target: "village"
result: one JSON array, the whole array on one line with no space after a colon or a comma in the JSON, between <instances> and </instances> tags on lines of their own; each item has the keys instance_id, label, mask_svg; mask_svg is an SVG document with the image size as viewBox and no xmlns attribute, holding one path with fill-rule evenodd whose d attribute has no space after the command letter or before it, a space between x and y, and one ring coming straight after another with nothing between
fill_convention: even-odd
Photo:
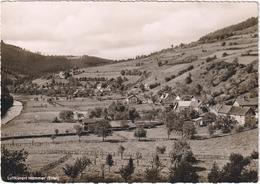
<instances>
[{"instance_id":1,"label":"village","mask_svg":"<svg viewBox=\"0 0 260 184\"><path fill-rule=\"evenodd\" d=\"M16 67L18 62L12 65L6 64L4 70L4 80L15 105L19 104L20 111L11 119L1 124L1 141L3 169L2 176L4 181L16 182L14 177L10 177L13 171L8 164L16 162L9 162L11 157L15 158L22 168L18 167L16 172L21 176L27 176L27 181L54 182L100 182L104 183L119 182L168 182L172 183L181 182L195 183L200 182L210 182L214 183L225 182L257 182L258 176L258 92L258 19L253 17L240 23L203 36L198 41L173 45L168 48L146 54L137 55L133 58L113 60L97 59L101 64L90 65L84 60L87 56L70 55L66 56L46 56L28 51L18 47L2 43L6 52L15 53L26 61L35 58L42 59L49 64L48 72L42 71L38 74L37 70L28 75L10 70ZM11 54L8 61L12 62L14 58ZM53 65L53 60L59 64ZM25 65L22 70L28 70ZM14 105L10 109L16 109Z\"/></svg>"}]
</instances>

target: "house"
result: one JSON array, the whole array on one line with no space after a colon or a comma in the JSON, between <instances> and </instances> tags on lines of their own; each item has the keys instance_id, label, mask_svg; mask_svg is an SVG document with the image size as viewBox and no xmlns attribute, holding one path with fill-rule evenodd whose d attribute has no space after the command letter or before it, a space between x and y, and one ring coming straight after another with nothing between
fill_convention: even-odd
<instances>
[{"instance_id":1,"label":"house","mask_svg":"<svg viewBox=\"0 0 260 184\"><path fill-rule=\"evenodd\" d=\"M243 126L245 124L246 120L246 118L251 116L255 116L255 113L253 109L249 107L243 107L245 108L233 106L232 107L229 112L229 115L235 119L239 124Z\"/></svg>"},{"instance_id":2,"label":"house","mask_svg":"<svg viewBox=\"0 0 260 184\"><path fill-rule=\"evenodd\" d=\"M240 125L244 125L246 120L246 117L251 116L255 116L255 114L254 110L250 107L241 107L226 105L221 105L217 104L219 105L213 106L215 107L211 109L211 113L212 112L218 116L229 116L235 119L239 124Z\"/></svg>"},{"instance_id":3,"label":"house","mask_svg":"<svg viewBox=\"0 0 260 184\"><path fill-rule=\"evenodd\" d=\"M203 122L203 117L199 117L197 118L192 120L195 126L200 126L201 127L202 126L206 126L207 124L204 120Z\"/></svg>"},{"instance_id":4,"label":"house","mask_svg":"<svg viewBox=\"0 0 260 184\"><path fill-rule=\"evenodd\" d=\"M66 78L65 73L66 72L61 71L62 72L59 72L58 76L60 77L58 78L65 79Z\"/></svg>"},{"instance_id":5,"label":"house","mask_svg":"<svg viewBox=\"0 0 260 184\"><path fill-rule=\"evenodd\" d=\"M253 98L249 98L245 96L242 98L237 98L233 105L233 106L240 107L250 107L255 110L258 108L258 97Z\"/></svg>"},{"instance_id":6,"label":"house","mask_svg":"<svg viewBox=\"0 0 260 184\"><path fill-rule=\"evenodd\" d=\"M221 105L219 109L218 110L218 115L222 115L225 116L229 115L229 113L232 107L231 105L223 105L225 104Z\"/></svg>"},{"instance_id":7,"label":"house","mask_svg":"<svg viewBox=\"0 0 260 184\"><path fill-rule=\"evenodd\" d=\"M160 98L159 100L161 104L165 106L165 107L169 107L173 108L176 102L176 98L174 97L175 96L167 93L164 93Z\"/></svg>"},{"instance_id":8,"label":"house","mask_svg":"<svg viewBox=\"0 0 260 184\"><path fill-rule=\"evenodd\" d=\"M180 96L176 96L175 100L178 101L182 100L181 99Z\"/></svg>"},{"instance_id":9,"label":"house","mask_svg":"<svg viewBox=\"0 0 260 184\"><path fill-rule=\"evenodd\" d=\"M142 102L138 96L134 94L133 94L129 96L128 96L126 100L127 104L141 104Z\"/></svg>"},{"instance_id":10,"label":"house","mask_svg":"<svg viewBox=\"0 0 260 184\"><path fill-rule=\"evenodd\" d=\"M179 102L178 100L174 106L174 109L178 111L181 111L186 109L190 109L191 107L191 105L192 101L184 101L180 100Z\"/></svg>"},{"instance_id":11,"label":"house","mask_svg":"<svg viewBox=\"0 0 260 184\"><path fill-rule=\"evenodd\" d=\"M73 114L73 118L74 120L83 121L85 119L85 115L83 113L79 112L74 112Z\"/></svg>"},{"instance_id":12,"label":"house","mask_svg":"<svg viewBox=\"0 0 260 184\"><path fill-rule=\"evenodd\" d=\"M202 106L202 102L201 101L194 98L191 100L191 104L190 105L194 110L199 111L201 106Z\"/></svg>"}]
</instances>

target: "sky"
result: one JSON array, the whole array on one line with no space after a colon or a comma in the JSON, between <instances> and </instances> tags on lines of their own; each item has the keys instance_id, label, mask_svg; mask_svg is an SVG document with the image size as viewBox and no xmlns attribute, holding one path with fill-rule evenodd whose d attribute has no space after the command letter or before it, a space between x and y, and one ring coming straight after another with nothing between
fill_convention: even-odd
<instances>
[{"instance_id":1,"label":"sky","mask_svg":"<svg viewBox=\"0 0 260 184\"><path fill-rule=\"evenodd\" d=\"M138 55L146 54L176 45L183 43L187 43L198 40L202 36L208 33L227 26L241 22L252 16L258 16L258 8L256 2L188 2L101 2L2 2L1 29L2 40L8 43L36 52L40 52L47 55L89 55L112 59L124 59Z\"/></svg>"}]
</instances>

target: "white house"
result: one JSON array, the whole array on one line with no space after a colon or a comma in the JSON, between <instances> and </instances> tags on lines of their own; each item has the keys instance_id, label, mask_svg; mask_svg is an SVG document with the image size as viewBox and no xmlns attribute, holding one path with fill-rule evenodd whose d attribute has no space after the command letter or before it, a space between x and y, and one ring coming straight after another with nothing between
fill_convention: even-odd
<instances>
[{"instance_id":1,"label":"white house","mask_svg":"<svg viewBox=\"0 0 260 184\"><path fill-rule=\"evenodd\" d=\"M251 116L255 116L255 113L253 109L249 107L243 107L245 108L233 106L232 107L229 112L229 115L235 119L239 124L240 125L244 125L246 121L246 117Z\"/></svg>"}]
</instances>

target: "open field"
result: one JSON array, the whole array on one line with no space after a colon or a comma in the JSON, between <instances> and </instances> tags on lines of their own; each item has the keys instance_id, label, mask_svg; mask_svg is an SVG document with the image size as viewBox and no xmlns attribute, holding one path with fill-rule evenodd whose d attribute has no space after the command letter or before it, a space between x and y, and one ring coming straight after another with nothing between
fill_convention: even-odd
<instances>
[{"instance_id":1,"label":"open field","mask_svg":"<svg viewBox=\"0 0 260 184\"><path fill-rule=\"evenodd\" d=\"M100 164L105 162L106 155L111 152L116 165L110 170L117 172L119 167L127 163L127 159L130 155L135 159L135 153L138 152L142 153L143 157L140 161L136 169L143 173L144 166L148 166L149 161L151 161L156 149L156 146L166 146L166 153L159 156L164 164L169 167L170 162L169 153L173 144L174 140L167 140L165 133L167 131L163 128L157 128L153 129L148 129L147 140L152 139L156 139L158 140L140 141L133 137L133 132L114 132L113 136L107 137L107 142L101 142L101 138L94 136L81 136L80 143L77 136L66 137L62 138L57 137L53 142L48 138L34 139L33 146L30 139L24 140L15 140L15 144L13 146L9 144L6 147L10 149L18 149L23 148L31 154L27 161L33 170L36 170L53 161L67 154L72 154L73 156L65 162L55 168L54 173L52 170L48 171L49 175L55 173L62 177L62 166L67 163L72 163L75 158L83 156L88 156L93 162L95 159L95 152L97 152L98 156L96 160L96 165L90 166L90 170L99 173L100 171ZM222 166L227 162L228 156L232 153L239 153L245 156L249 155L254 150L259 149L256 143L258 140L258 129L255 129L238 134L203 140L190 140L189 142L194 153L200 161L197 165L199 167L204 167L207 169L198 173L204 178L215 160L220 166ZM118 142L126 148L124 155L124 159L122 160L117 152L118 146L119 146ZM11 141L4 141L3 145L8 142L11 143Z\"/></svg>"},{"instance_id":2,"label":"open field","mask_svg":"<svg viewBox=\"0 0 260 184\"><path fill-rule=\"evenodd\" d=\"M167 168L170 167L170 157L168 156L174 141L180 137L174 133L170 135L171 140L167 140L167 131L164 125L155 128L147 129L147 138L140 141L134 136L134 131L115 131L112 136L107 137L105 142L102 142L102 138L95 135L81 136L80 141L78 136L57 137L54 141L49 138L32 138L2 141L2 145L11 150L24 149L29 152L29 156L26 162L32 171L38 171L44 168L49 164L56 161L66 155L70 155L65 161L50 169L45 171L45 173L54 176L59 176L60 179L67 179L63 174L62 168L65 164L72 163L79 157L86 156L92 160L93 164L82 173L91 174L95 173L100 175L100 165L105 162L106 154L111 153L116 164L111 168L111 172L118 173L120 168L128 162L127 158L131 157L135 158L136 153L140 152L143 158L141 158L137 167L137 160L135 159L136 169L135 175L137 177L143 173L145 169L149 164L156 152L155 151L157 146L166 146L166 152L159 156L165 167L162 171L163 176L169 172ZM102 103L92 99L76 100L72 101L60 100L58 103L63 105L52 106L50 105L46 108L37 108L41 102L30 100L30 97L25 104L21 115L16 118L5 126L2 126L2 136L32 135L53 134L55 129L59 129L59 133L65 133L65 131L75 132L74 126L79 123L50 123L65 106L68 109L75 110L76 105L80 110L83 106L93 108L93 104ZM215 160L221 168L228 160L228 156L232 153L239 153L245 156L250 155L254 150L258 150L258 129L256 129L236 134L200 140L189 140L193 152L199 161L195 166L206 168L198 172L202 181L206 181L206 176ZM121 159L117 151L119 145L123 145L126 149L124 155L124 159ZM198 135L207 136L207 127L196 128ZM148 109L153 107L146 104L142 104L134 106L139 110ZM108 169L106 166L106 173L108 173Z\"/></svg>"}]
</instances>

